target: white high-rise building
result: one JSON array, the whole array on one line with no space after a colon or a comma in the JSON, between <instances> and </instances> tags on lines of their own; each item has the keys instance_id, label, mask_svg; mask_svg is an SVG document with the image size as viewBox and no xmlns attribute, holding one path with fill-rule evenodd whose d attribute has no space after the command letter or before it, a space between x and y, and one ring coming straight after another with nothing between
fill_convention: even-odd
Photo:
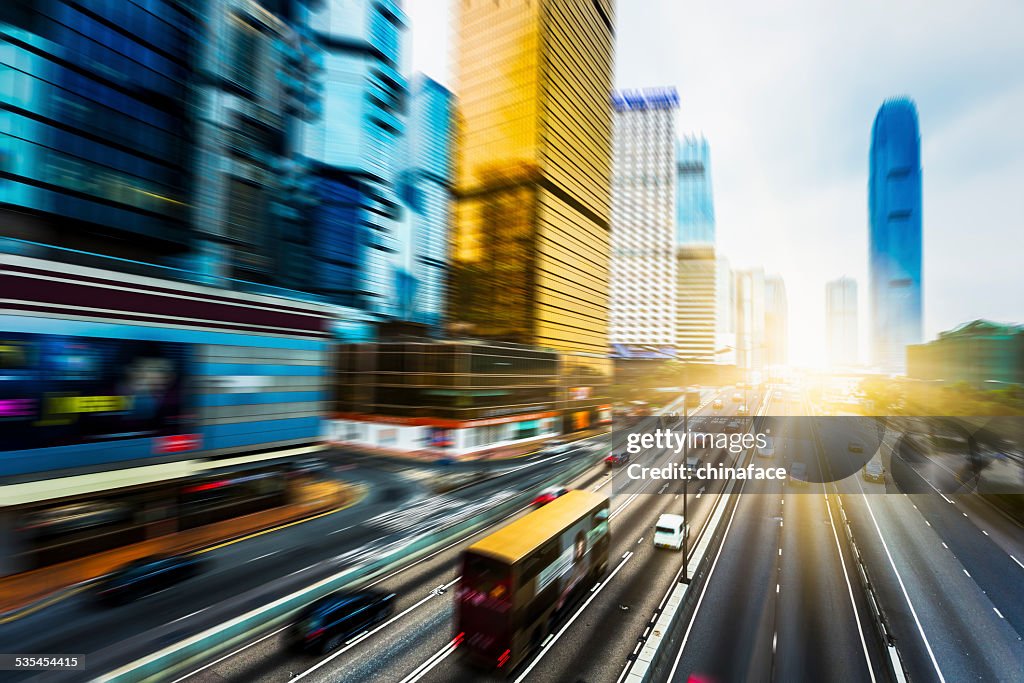
<instances>
[{"instance_id":1,"label":"white high-rise building","mask_svg":"<svg viewBox=\"0 0 1024 683\"><path fill-rule=\"evenodd\" d=\"M784 280L778 275L766 275L765 280L765 346L764 361L766 365L785 365L788 361L788 302Z\"/></svg>"},{"instance_id":2,"label":"white high-rise building","mask_svg":"<svg viewBox=\"0 0 1024 683\"><path fill-rule=\"evenodd\" d=\"M737 359L736 349L737 345L735 319L736 315L735 278L728 259L719 253L716 260L716 362L729 365L736 365Z\"/></svg>"},{"instance_id":3,"label":"white high-rise building","mask_svg":"<svg viewBox=\"0 0 1024 683\"><path fill-rule=\"evenodd\" d=\"M735 271L736 331L737 367L749 370L761 370L765 364L765 348L766 344L765 329L765 278L763 268L751 268Z\"/></svg>"},{"instance_id":4,"label":"white high-rise building","mask_svg":"<svg viewBox=\"0 0 1024 683\"><path fill-rule=\"evenodd\" d=\"M832 366L848 366L855 365L859 362L858 341L858 315L857 284L855 279L848 277L843 277L826 283L826 329L828 362Z\"/></svg>"},{"instance_id":5,"label":"white high-rise building","mask_svg":"<svg viewBox=\"0 0 1024 683\"><path fill-rule=\"evenodd\" d=\"M613 150L609 333L611 343L629 346L656 347L670 353L676 344L676 283L677 265L675 249L676 169L675 119L678 108L678 97L674 89L617 92L613 96Z\"/></svg>"}]
</instances>

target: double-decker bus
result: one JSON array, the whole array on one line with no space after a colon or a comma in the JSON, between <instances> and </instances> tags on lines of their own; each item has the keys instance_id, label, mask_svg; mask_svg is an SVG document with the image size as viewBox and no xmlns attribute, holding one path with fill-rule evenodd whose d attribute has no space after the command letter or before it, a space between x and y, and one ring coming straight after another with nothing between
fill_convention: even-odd
<instances>
[{"instance_id":1,"label":"double-decker bus","mask_svg":"<svg viewBox=\"0 0 1024 683\"><path fill-rule=\"evenodd\" d=\"M573 490L478 541L464 551L462 561L462 577L456 598L457 632L462 634L462 653L477 664L510 670L528 653L539 646L564 608L598 581L607 570L610 541L608 498L595 493Z\"/></svg>"}]
</instances>

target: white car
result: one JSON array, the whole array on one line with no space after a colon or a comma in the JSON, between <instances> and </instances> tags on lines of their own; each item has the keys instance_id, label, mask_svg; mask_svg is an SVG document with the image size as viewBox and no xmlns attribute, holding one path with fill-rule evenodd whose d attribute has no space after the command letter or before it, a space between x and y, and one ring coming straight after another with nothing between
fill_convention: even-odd
<instances>
[{"instance_id":1,"label":"white car","mask_svg":"<svg viewBox=\"0 0 1024 683\"><path fill-rule=\"evenodd\" d=\"M666 548L674 550L680 550L689 531L688 525L682 515L672 514L662 514L657 521L653 538L654 547Z\"/></svg>"}]
</instances>

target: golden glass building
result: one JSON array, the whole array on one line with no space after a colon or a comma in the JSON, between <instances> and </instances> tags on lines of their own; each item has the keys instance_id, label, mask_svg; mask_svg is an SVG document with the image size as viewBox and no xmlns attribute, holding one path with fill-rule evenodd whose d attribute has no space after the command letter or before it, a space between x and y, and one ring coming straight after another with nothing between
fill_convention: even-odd
<instances>
[{"instance_id":1,"label":"golden glass building","mask_svg":"<svg viewBox=\"0 0 1024 683\"><path fill-rule=\"evenodd\" d=\"M608 355L608 295L613 43L612 0L461 0L457 21L456 89L459 109L452 284L449 319L471 334L568 351L567 375L572 403L591 402L594 385L606 383L611 371Z\"/></svg>"}]
</instances>

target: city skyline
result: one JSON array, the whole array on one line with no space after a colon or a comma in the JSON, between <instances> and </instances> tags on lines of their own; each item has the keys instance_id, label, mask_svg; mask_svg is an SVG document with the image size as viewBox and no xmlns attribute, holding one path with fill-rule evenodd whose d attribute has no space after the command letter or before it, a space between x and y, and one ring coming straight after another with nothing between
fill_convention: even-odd
<instances>
[{"instance_id":1,"label":"city skyline","mask_svg":"<svg viewBox=\"0 0 1024 683\"><path fill-rule=\"evenodd\" d=\"M616 88L653 83L678 87L681 101L679 129L701 132L715 149L714 183L718 246L736 267L759 266L782 275L789 288L791 356L811 365L825 364L825 319L819 296L826 282L845 272L866 286L868 267L867 162L873 116L884 99L906 93L917 101L921 119L923 165L928 168L924 201L924 339L978 317L1007 321L1024 319L1018 292L1024 290L1024 272L1016 267L1017 253L1004 248L1013 228L1024 223L1024 206L1012 180L1024 176L1024 131L1013 123L1024 107L1024 75L1010 66L1024 61L1024 50L1011 27L1024 22L1024 7L1004 2L982 8L963 6L934 11L913 2L830 5L794 1L771 7L686 6L660 1L634 7L623 5L617 11ZM446 52L437 46L449 34L449 3L423 0L407 4L411 22L413 67L450 84ZM965 255L957 238L964 224L984 226L972 234L975 248ZM867 348L867 324L861 326L861 348Z\"/></svg>"}]
</instances>

